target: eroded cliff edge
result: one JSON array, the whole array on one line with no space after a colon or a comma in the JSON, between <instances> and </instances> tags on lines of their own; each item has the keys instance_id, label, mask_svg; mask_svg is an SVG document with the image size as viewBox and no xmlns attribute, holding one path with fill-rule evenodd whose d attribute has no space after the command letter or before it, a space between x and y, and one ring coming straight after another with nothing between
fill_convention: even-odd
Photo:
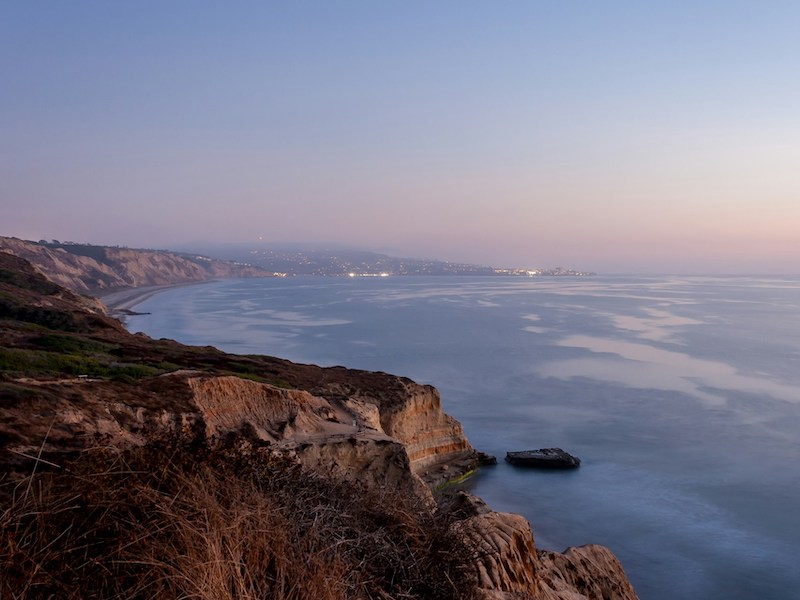
<instances>
[{"instance_id":1,"label":"eroded cliff edge","mask_svg":"<svg viewBox=\"0 0 800 600\"><path fill-rule=\"evenodd\" d=\"M182 254L161 250L134 249L82 244L46 244L0 236L0 251L10 253L30 261L36 269L57 284L80 293L94 293L121 288L170 285L205 281L216 278L249 277L265 277L273 274L254 266L189 254Z\"/></svg>"},{"instance_id":2,"label":"eroded cliff edge","mask_svg":"<svg viewBox=\"0 0 800 600\"><path fill-rule=\"evenodd\" d=\"M591 545L558 553L537 551L529 523L518 515L491 512L480 500L461 494L445 499L434 496L431 486L475 468L479 457L465 437L458 422L443 412L437 390L394 375L294 364L277 358L229 355L210 347L198 348L128 333L119 322L109 318L91 301L47 281L22 260L0 252L0 317L3 339L0 390L0 440L4 465L11 478L29 473L34 463L39 467L64 464L64 460L99 444L119 448L142 445L161 431L216 440L234 436L259 449L328 479L374 488L392 488L421 499L421 510L453 514L451 528L473 556L480 598L576 599L636 598L620 564L607 549Z\"/></svg>"}]
</instances>

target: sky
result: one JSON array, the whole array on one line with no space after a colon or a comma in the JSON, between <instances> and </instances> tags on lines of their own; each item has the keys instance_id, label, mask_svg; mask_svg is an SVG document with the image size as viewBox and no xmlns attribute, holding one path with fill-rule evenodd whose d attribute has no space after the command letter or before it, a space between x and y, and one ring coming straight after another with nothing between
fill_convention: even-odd
<instances>
[{"instance_id":1,"label":"sky","mask_svg":"<svg viewBox=\"0 0 800 600\"><path fill-rule=\"evenodd\" d=\"M398 255L515 267L569 267L606 273L800 273L800 3L793 1L418 1L261 1L257 2L0 0L0 236L164 248L196 242L304 242L340 244Z\"/></svg>"}]
</instances>

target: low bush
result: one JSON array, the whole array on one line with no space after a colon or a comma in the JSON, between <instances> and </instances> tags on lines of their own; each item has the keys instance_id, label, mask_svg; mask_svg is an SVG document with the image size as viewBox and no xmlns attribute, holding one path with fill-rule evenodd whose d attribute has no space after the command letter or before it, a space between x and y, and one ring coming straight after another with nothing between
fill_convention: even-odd
<instances>
[{"instance_id":1,"label":"low bush","mask_svg":"<svg viewBox=\"0 0 800 600\"><path fill-rule=\"evenodd\" d=\"M113 347L111 345L74 335L54 333L47 332L40 335L32 340L32 344L45 350L52 352L79 353L92 353L103 354Z\"/></svg>"},{"instance_id":2,"label":"low bush","mask_svg":"<svg viewBox=\"0 0 800 600\"><path fill-rule=\"evenodd\" d=\"M110 377L133 381L145 377L149 377L162 373L161 369L143 364L113 362L109 356L62 352L53 351L31 350L19 348L0 348L0 372L21 376L72 376L87 375L91 377Z\"/></svg>"}]
</instances>

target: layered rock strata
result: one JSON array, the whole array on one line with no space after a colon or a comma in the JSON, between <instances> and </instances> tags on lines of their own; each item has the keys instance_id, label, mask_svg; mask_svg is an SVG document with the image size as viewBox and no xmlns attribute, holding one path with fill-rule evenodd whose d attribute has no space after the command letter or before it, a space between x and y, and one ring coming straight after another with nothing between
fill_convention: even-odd
<instances>
[{"instance_id":1,"label":"layered rock strata","mask_svg":"<svg viewBox=\"0 0 800 600\"><path fill-rule=\"evenodd\" d=\"M344 402L313 395L307 391L282 389L236 377L201 377L188 377L187 383L192 391L192 399L209 437L221 437L229 433L239 433L269 444L271 451L297 460L309 468L327 475L354 481L397 487L422 496L430 503L432 499L429 489L418 476L404 444L381 429L379 418L366 425L361 415L377 414L377 407L352 399Z\"/></svg>"},{"instance_id":2,"label":"layered rock strata","mask_svg":"<svg viewBox=\"0 0 800 600\"><path fill-rule=\"evenodd\" d=\"M620 563L609 549L596 544L567 549L562 553L536 550L533 532L528 521L518 514L493 512L481 499L462 491L450 498L447 509L460 518L451 526L461 534L476 556L475 563L483 600L636 600L637 596Z\"/></svg>"},{"instance_id":3,"label":"layered rock strata","mask_svg":"<svg viewBox=\"0 0 800 600\"><path fill-rule=\"evenodd\" d=\"M19 256L29 261L53 282L72 290L83 293L118 288L168 285L204 281L214 278L237 277L262 277L270 274L259 268L205 257L179 254L173 252L154 250L140 250L115 247L69 244L58 247L12 238L0 236L0 250Z\"/></svg>"}]
</instances>

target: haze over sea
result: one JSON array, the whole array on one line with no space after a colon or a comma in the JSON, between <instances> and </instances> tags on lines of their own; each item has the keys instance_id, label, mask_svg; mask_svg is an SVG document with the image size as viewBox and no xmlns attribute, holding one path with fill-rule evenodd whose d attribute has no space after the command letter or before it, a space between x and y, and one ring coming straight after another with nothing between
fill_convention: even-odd
<instances>
[{"instance_id":1,"label":"haze over sea","mask_svg":"<svg viewBox=\"0 0 800 600\"><path fill-rule=\"evenodd\" d=\"M467 485L497 510L521 513L532 522L538 547L556 549L588 543L606 544L618 555L642 600L790 598L800 587L800 572L795 565L800 548L800 444L800 277L786 277L390 278L305 278L230 280L173 289L149 298L135 308L152 314L129 317L128 329L192 344L210 344L230 352L271 354L296 361L392 372L434 385L441 391L444 409L461 421L473 446L500 457L498 466L485 468ZM582 468L572 472L540 472L515 469L502 461L505 451L559 446L583 458Z\"/></svg>"}]
</instances>

